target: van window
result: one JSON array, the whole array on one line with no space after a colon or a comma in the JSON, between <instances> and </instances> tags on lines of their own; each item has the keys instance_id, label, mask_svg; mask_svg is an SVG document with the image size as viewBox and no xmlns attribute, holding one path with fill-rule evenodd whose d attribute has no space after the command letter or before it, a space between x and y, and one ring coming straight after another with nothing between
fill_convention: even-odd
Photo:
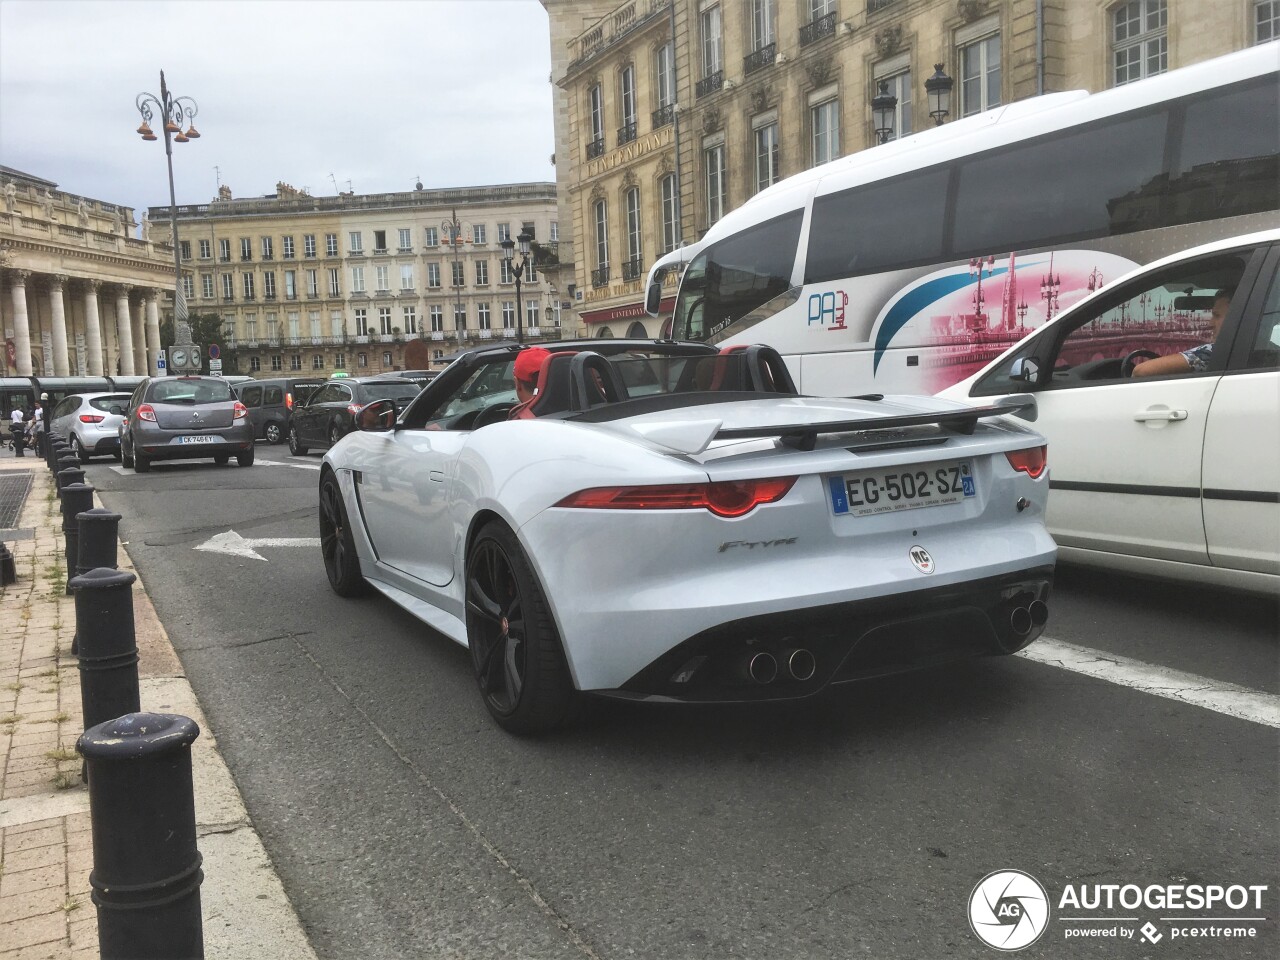
<instances>
[{"instance_id":1,"label":"van window","mask_svg":"<svg viewBox=\"0 0 1280 960\"><path fill-rule=\"evenodd\" d=\"M269 386L264 388L263 401L263 406L278 406L284 403L283 399L284 393L282 386Z\"/></svg>"},{"instance_id":2,"label":"van window","mask_svg":"<svg viewBox=\"0 0 1280 960\"><path fill-rule=\"evenodd\" d=\"M241 402L247 407L257 407L261 405L262 401L263 389L257 386L243 389L240 394Z\"/></svg>"}]
</instances>

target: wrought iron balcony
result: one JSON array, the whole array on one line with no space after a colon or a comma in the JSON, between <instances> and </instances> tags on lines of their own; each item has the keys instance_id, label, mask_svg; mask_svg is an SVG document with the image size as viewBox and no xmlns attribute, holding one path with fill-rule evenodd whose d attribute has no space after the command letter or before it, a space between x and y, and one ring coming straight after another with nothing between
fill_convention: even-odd
<instances>
[{"instance_id":1,"label":"wrought iron balcony","mask_svg":"<svg viewBox=\"0 0 1280 960\"><path fill-rule=\"evenodd\" d=\"M593 287L601 287L608 285L610 272L608 264L604 264L591 272L591 276Z\"/></svg>"},{"instance_id":2,"label":"wrought iron balcony","mask_svg":"<svg viewBox=\"0 0 1280 960\"><path fill-rule=\"evenodd\" d=\"M777 48L776 41L756 50L744 57L744 74L749 75L765 67L774 63L776 59Z\"/></svg>"},{"instance_id":3,"label":"wrought iron balcony","mask_svg":"<svg viewBox=\"0 0 1280 960\"><path fill-rule=\"evenodd\" d=\"M700 98L706 95L719 90L724 86L724 70L720 69L698 81L696 85L696 97Z\"/></svg>"},{"instance_id":4,"label":"wrought iron balcony","mask_svg":"<svg viewBox=\"0 0 1280 960\"><path fill-rule=\"evenodd\" d=\"M622 277L623 281L632 281L640 278L643 273L643 262L641 258L633 258L622 263Z\"/></svg>"},{"instance_id":5,"label":"wrought iron balcony","mask_svg":"<svg viewBox=\"0 0 1280 960\"><path fill-rule=\"evenodd\" d=\"M652 115L652 125L653 129L657 129L661 127L672 123L674 118L674 104L669 104L654 111Z\"/></svg>"},{"instance_id":6,"label":"wrought iron balcony","mask_svg":"<svg viewBox=\"0 0 1280 960\"><path fill-rule=\"evenodd\" d=\"M836 13L833 11L802 26L799 35L799 43L802 48L826 37L833 36L835 32Z\"/></svg>"},{"instance_id":7,"label":"wrought iron balcony","mask_svg":"<svg viewBox=\"0 0 1280 960\"><path fill-rule=\"evenodd\" d=\"M593 140L588 143L586 151L587 159L590 160L600 157L605 151L605 143L603 137Z\"/></svg>"},{"instance_id":8,"label":"wrought iron balcony","mask_svg":"<svg viewBox=\"0 0 1280 960\"><path fill-rule=\"evenodd\" d=\"M635 140L637 136L636 122L632 121L617 129L617 140L618 146L622 146Z\"/></svg>"}]
</instances>

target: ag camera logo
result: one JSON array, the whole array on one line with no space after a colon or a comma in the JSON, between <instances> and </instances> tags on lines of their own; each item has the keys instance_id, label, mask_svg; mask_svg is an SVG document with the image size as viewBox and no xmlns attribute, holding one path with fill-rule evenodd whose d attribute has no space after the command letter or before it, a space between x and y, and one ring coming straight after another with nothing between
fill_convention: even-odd
<instances>
[{"instance_id":1,"label":"ag camera logo","mask_svg":"<svg viewBox=\"0 0 1280 960\"><path fill-rule=\"evenodd\" d=\"M969 899L968 914L971 928L976 936L989 946L1007 952L1020 950L1036 942L1047 928L1049 919L1049 899L1044 887L1033 877L1021 871L1011 869L992 872L983 878L974 888Z\"/></svg>"}]
</instances>

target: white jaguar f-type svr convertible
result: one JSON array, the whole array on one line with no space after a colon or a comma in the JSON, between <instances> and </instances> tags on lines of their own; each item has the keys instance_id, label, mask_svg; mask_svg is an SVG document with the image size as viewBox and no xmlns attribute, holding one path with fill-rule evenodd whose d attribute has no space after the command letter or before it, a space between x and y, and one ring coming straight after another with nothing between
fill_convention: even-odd
<instances>
[{"instance_id":1,"label":"white jaguar f-type svr convertible","mask_svg":"<svg viewBox=\"0 0 1280 960\"><path fill-rule=\"evenodd\" d=\"M393 401L372 402L358 413L358 427L325 455L318 488L323 560L332 589L345 597L373 587L446 636L468 647L485 704L498 723L516 734L548 731L570 718L582 693L644 700L737 701L808 697L835 684L969 656L1017 652L1044 630L1056 549L1044 526L1048 473L1044 440L1015 416L1034 418L1034 401L1010 397L997 406L973 407L933 398L867 396L837 399L798 396L779 353L764 346L729 349L668 341L593 340L545 345L533 398L520 403L512 373L520 344L482 348L461 355L397 417Z\"/></svg>"}]
</instances>

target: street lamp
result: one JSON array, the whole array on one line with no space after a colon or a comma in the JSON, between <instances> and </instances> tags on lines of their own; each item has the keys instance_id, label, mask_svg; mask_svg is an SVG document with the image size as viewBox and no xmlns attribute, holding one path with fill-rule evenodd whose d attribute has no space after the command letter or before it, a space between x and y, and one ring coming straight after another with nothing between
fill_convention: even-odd
<instances>
[{"instance_id":1,"label":"street lamp","mask_svg":"<svg viewBox=\"0 0 1280 960\"><path fill-rule=\"evenodd\" d=\"M888 79L881 79L878 85L878 93L871 101L878 140L880 144L887 143L894 133L894 116L898 101L897 97L888 91Z\"/></svg>"},{"instance_id":2,"label":"street lamp","mask_svg":"<svg viewBox=\"0 0 1280 960\"><path fill-rule=\"evenodd\" d=\"M178 230L178 222L172 160L172 141L183 143L201 136L192 123L198 112L198 104L190 97L174 97L167 87L163 70L160 74L160 97L145 92L137 95L136 106L144 121L137 130L144 141L156 141L157 137L150 128L150 123L157 110L162 121L168 171L172 238L175 272L175 332L178 321L186 322L188 318L185 299L182 292L182 274ZM185 116L188 128L184 134L181 127Z\"/></svg>"},{"instance_id":3,"label":"street lamp","mask_svg":"<svg viewBox=\"0 0 1280 960\"><path fill-rule=\"evenodd\" d=\"M925 87L930 106L929 115L934 119L935 125L940 126L949 114L950 95L953 87L953 79L945 74L942 63L935 63L935 74L925 80Z\"/></svg>"},{"instance_id":4,"label":"street lamp","mask_svg":"<svg viewBox=\"0 0 1280 960\"><path fill-rule=\"evenodd\" d=\"M460 257L462 224L459 220L455 210L451 210L451 218L442 221L441 228L448 238L447 242L451 245L453 253L453 276L456 299L454 324L455 336L458 332L457 323L459 318L462 314L462 284L460 283L461 261Z\"/></svg>"},{"instance_id":5,"label":"street lamp","mask_svg":"<svg viewBox=\"0 0 1280 960\"><path fill-rule=\"evenodd\" d=\"M513 260L513 251L517 244L508 237L500 243L503 250L503 260L509 271L513 273L516 291L517 321L517 341L523 344L523 322L521 292L521 282L524 271L528 263L533 236L523 229L517 238L519 247L520 258L518 262Z\"/></svg>"}]
</instances>

